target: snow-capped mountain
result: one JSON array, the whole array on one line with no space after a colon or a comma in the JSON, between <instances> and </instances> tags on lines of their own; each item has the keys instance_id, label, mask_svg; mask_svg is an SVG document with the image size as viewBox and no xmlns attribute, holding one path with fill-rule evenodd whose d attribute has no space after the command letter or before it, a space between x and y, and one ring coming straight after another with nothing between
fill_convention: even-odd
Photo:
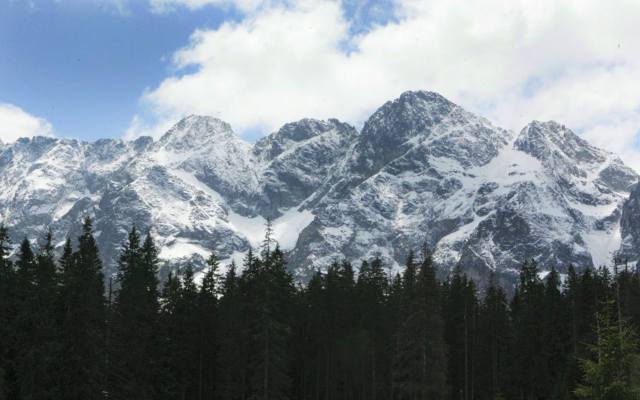
<instances>
[{"instance_id":1,"label":"snow-capped mountain","mask_svg":"<svg viewBox=\"0 0 640 400\"><path fill-rule=\"evenodd\" d=\"M102 140L93 143L38 137L0 146L0 217L11 228L14 240L42 235L50 226L61 244L69 233L75 236L82 215L94 216L98 239L106 264L112 268L117 252L132 224L155 235L162 259L171 267L190 261L199 266L212 249L224 260L239 260L249 248L260 244L266 220L272 219L276 238L289 255L289 264L299 279L304 279L314 267L324 267L337 258L360 259L381 255L392 268L401 265L409 250L418 248L424 241L435 250L434 258L445 270L459 264L474 277L481 279L494 270L506 281L510 281L525 258L535 258L544 267L603 265L616 253L637 259L640 240L640 192L635 185L639 176L612 154L591 146L568 129L555 122L532 122L518 133L502 129L432 92L407 92L380 107L358 132L354 127L333 119L326 121L306 119L286 125L253 145L240 139L227 123L211 117L190 116L180 121L159 140L143 137L134 141Z\"/></svg>"}]
</instances>

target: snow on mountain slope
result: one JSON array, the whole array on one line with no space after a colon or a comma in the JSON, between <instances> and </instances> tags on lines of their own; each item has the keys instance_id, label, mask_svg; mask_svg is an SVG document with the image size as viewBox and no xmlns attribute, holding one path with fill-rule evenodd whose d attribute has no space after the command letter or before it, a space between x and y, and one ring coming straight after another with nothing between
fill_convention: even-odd
<instances>
[{"instance_id":1,"label":"snow on mountain slope","mask_svg":"<svg viewBox=\"0 0 640 400\"><path fill-rule=\"evenodd\" d=\"M78 223L86 214L93 217L100 247L108 267L113 270L118 251L133 223L143 232L151 231L160 247L160 258L171 263L192 262L199 266L212 249L223 259L239 258L251 247L259 246L268 217L272 219L276 238L286 250L294 248L299 232L314 219L310 211L297 209L291 201L301 202L326 175L326 171L344 151L346 141L357 134L355 129L336 120L326 121L305 120L290 124L255 146L240 139L227 124L215 118L191 116L180 121L157 142L145 137L132 142L101 140L93 143L47 138L23 139L0 148L0 182L8 189L0 193L0 215L4 223L12 227L12 236L16 243L25 236L40 238L50 226L61 244L66 235L78 235Z\"/></svg>"},{"instance_id":2,"label":"snow on mountain slope","mask_svg":"<svg viewBox=\"0 0 640 400\"><path fill-rule=\"evenodd\" d=\"M517 134L497 127L433 92L408 92L382 106L367 120L360 134L350 125L334 120L322 121L307 119L291 123L252 145L239 138L225 122L210 117L190 116L180 121L158 141L143 136L135 141L103 140L91 143L49 138L22 139L0 147L0 215L16 242L26 235L39 238L49 226L59 240L77 233L82 215L94 216L99 245L108 267L113 268L117 253L131 225L154 234L168 268L191 262L199 267L212 249L226 262L239 261L248 248L259 246L267 219L272 220L277 240L288 253L289 264L299 279L305 280L312 268L325 266L337 258L359 259L380 256L397 269L410 251L425 242L434 249L434 257L444 273L458 263L472 276L483 280L492 270L509 283L525 258L535 258L544 268L553 265L561 269L572 263L581 266L607 264L614 252L638 258L640 202L636 174L612 154L593 147L558 123L534 121Z\"/></svg>"},{"instance_id":3,"label":"snow on mountain slope","mask_svg":"<svg viewBox=\"0 0 640 400\"><path fill-rule=\"evenodd\" d=\"M532 123L516 135L493 126L487 121L471 114L436 94L425 92L409 92L381 107L367 122L348 155L327 183L329 189L320 189L321 199L315 199L316 220L302 233L306 240L293 251L292 257L296 266L319 263L326 264L336 253L355 258L378 254L400 266L409 249L417 249L423 240L435 250L435 259L441 266L450 268L459 263L475 278L484 279L492 270L510 280L524 259L534 258L546 267L553 265L561 269L572 263L582 266L607 263L619 248L621 207L631 187L637 180L637 175L611 154L592 147L556 122ZM307 269L300 267L297 272L303 276Z\"/></svg>"},{"instance_id":4,"label":"snow on mountain slope","mask_svg":"<svg viewBox=\"0 0 640 400\"><path fill-rule=\"evenodd\" d=\"M299 206L303 201L312 196L327 178L334 167L345 155L346 151L357 136L357 131L351 126L334 119L323 121L305 119L300 121L284 125L281 129L257 142L254 147L254 153L260 160L261 197L257 206L262 214L274 218L279 216L279 209Z\"/></svg>"},{"instance_id":5,"label":"snow on mountain slope","mask_svg":"<svg viewBox=\"0 0 640 400\"><path fill-rule=\"evenodd\" d=\"M511 134L468 112L436 94L427 92L407 92L398 99L383 106L366 122L360 135L350 150L346 159L336 169L333 175L319 192L323 197L310 202L317 211L317 218L303 234L315 238L293 252L294 265L303 265L307 262L326 264L337 253L353 257L381 255L400 264L410 249L418 248L423 240L434 247L439 240L473 221L474 216L465 182L473 178L470 171L487 164L511 140Z\"/></svg>"}]
</instances>

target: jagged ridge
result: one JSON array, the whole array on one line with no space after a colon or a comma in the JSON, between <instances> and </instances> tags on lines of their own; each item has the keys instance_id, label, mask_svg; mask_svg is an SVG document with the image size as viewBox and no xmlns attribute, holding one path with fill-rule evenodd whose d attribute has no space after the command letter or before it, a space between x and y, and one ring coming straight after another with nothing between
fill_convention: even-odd
<instances>
[{"instance_id":1,"label":"jagged ridge","mask_svg":"<svg viewBox=\"0 0 640 400\"><path fill-rule=\"evenodd\" d=\"M306 119L288 124L252 145L239 138L227 123L211 117L190 116L180 121L157 142L145 137L135 141L101 140L93 143L47 138L22 139L0 147L0 181L5 189L0 195L0 216L12 229L14 240L41 235L49 225L61 242L69 232L75 236L79 219L85 214L95 217L99 244L110 266L130 224L157 235L162 257L170 266L188 259L198 265L212 248L223 258L238 260L250 246L257 246L266 218L273 219L277 238L289 253L290 265L302 280L313 266L325 266L337 257L357 258L381 256L392 266L399 266L409 250L426 241L435 251L436 262L449 268L459 263L473 276L481 279L493 270L508 281L524 258L535 258L544 265L565 268L570 262L582 266L605 263L616 252L637 258L633 244L640 241L640 229L634 225L638 192L628 199L638 176L614 155L593 147L559 123L534 121L517 134L497 127L433 92L408 92L382 106L366 121L361 132L338 120L321 121Z\"/></svg>"}]
</instances>

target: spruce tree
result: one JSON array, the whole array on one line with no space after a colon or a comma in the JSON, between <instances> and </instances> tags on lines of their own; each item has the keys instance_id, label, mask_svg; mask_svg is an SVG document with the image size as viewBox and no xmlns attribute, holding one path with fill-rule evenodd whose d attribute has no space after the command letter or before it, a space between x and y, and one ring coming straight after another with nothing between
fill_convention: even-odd
<instances>
[{"instance_id":1,"label":"spruce tree","mask_svg":"<svg viewBox=\"0 0 640 400\"><path fill-rule=\"evenodd\" d=\"M21 245L18 258L17 285L19 296L16 324L17 349L20 349L16 372L19 378L20 394L21 399L48 399L54 396L55 381L54 376L58 366L57 360L59 356L58 350L59 340L56 316L57 282L56 267L53 253L52 236L50 231L45 238L45 242L40 252L37 256L32 252L29 241L25 239Z\"/></svg>"},{"instance_id":2,"label":"spruce tree","mask_svg":"<svg viewBox=\"0 0 640 400\"><path fill-rule=\"evenodd\" d=\"M199 349L198 354L198 399L212 398L215 392L215 370L217 353L218 349L217 344L218 295L220 294L220 279L219 264L216 255L212 252L207 261L207 268L204 274L198 296L197 313L197 319L199 323L198 332L198 345Z\"/></svg>"},{"instance_id":3,"label":"spruce tree","mask_svg":"<svg viewBox=\"0 0 640 400\"><path fill-rule=\"evenodd\" d=\"M162 386L159 378L160 364L160 343L157 333L159 329L159 299L157 273L158 265L157 250L150 234L148 234L143 244L140 244L140 237L134 226L129 234L120 256L117 275L117 281L119 288L116 293L111 320L109 391L110 397L116 399L153 399L158 397Z\"/></svg>"},{"instance_id":4,"label":"spruce tree","mask_svg":"<svg viewBox=\"0 0 640 400\"><path fill-rule=\"evenodd\" d=\"M442 398L446 392L446 377L445 372L447 368L446 350L446 344L443 337L444 333L444 324L441 313L441 302L439 296L440 292L435 269L430 251L425 246L422 251L422 260L417 281L422 311L422 318L424 318L424 340L423 357L428 363L423 366L422 378L425 383L424 392L427 399Z\"/></svg>"},{"instance_id":5,"label":"spruce tree","mask_svg":"<svg viewBox=\"0 0 640 400\"><path fill-rule=\"evenodd\" d=\"M10 247L10 240L7 229L4 225L0 225L0 399L7 399L15 393L15 385L12 385L13 369L12 361L14 353L12 350L14 347L11 339L13 336L12 331L13 319L15 312L15 275L12 263L8 258Z\"/></svg>"},{"instance_id":6,"label":"spruce tree","mask_svg":"<svg viewBox=\"0 0 640 400\"><path fill-rule=\"evenodd\" d=\"M89 218L85 220L76 252L68 238L57 266L54 259L51 233L35 253L26 237L18 248L13 263L8 260L10 248L6 229L0 226L0 400L47 399L196 399L217 398L225 400L334 399L527 399L550 398L626 399L640 396L640 352L635 332L640 284L639 271L588 269L579 274L571 265L561 290L560 274L553 268L543 279L534 261L525 262L510 306L494 275L479 301L474 282L457 268L448 280L439 285L430 255L425 249L419 262L412 252L402 275L388 277L379 258L363 261L356 276L349 261L333 262L324 273L316 270L307 285L295 287L270 226L258 258L250 251L239 276L233 263L222 279L214 253L209 258L199 286L193 268L187 265L177 277L172 271L158 293L158 252L149 234L142 243L139 233L132 228L118 264L115 299L105 307L102 267Z\"/></svg>"},{"instance_id":7,"label":"spruce tree","mask_svg":"<svg viewBox=\"0 0 640 400\"><path fill-rule=\"evenodd\" d=\"M285 399L290 397L291 392L289 340L291 336L292 314L292 304L294 289L292 278L286 270L283 254L273 239L269 223L259 259L250 252L245 260L245 269L242 276L240 288L245 306L247 321L246 328L249 350L247 383L248 381L248 399Z\"/></svg>"},{"instance_id":8,"label":"spruce tree","mask_svg":"<svg viewBox=\"0 0 640 400\"><path fill-rule=\"evenodd\" d=\"M544 345L544 285L539 276L537 264L533 261L526 261L522 267L518 287L512 302L512 318L514 325L514 345L513 350L516 354L512 376L517 392L511 395L527 398L544 398L546 385L549 380L547 366L547 356Z\"/></svg>"},{"instance_id":9,"label":"spruce tree","mask_svg":"<svg viewBox=\"0 0 640 400\"><path fill-rule=\"evenodd\" d=\"M543 344L544 354L546 359L547 383L544 389L546 398L559 398L566 395L569 354L571 350L571 339L570 308L566 298L561 291L561 284L558 272L553 267L545 279L544 298L544 306Z\"/></svg>"},{"instance_id":10,"label":"spruce tree","mask_svg":"<svg viewBox=\"0 0 640 400\"><path fill-rule=\"evenodd\" d=\"M335 263L327 272L325 279L324 305L326 316L326 339L324 359L327 370L324 377L323 388L325 395L331 398L342 397L354 397L354 377L356 370L353 353L354 343L357 339L355 335L357 324L358 307L355 294L355 283L353 266L346 260L339 264Z\"/></svg>"},{"instance_id":11,"label":"spruce tree","mask_svg":"<svg viewBox=\"0 0 640 400\"><path fill-rule=\"evenodd\" d=\"M602 293L593 270L587 267L580 276L578 290L579 288L577 310L578 308L578 339L583 343L594 343L596 334L594 327L596 326L596 317L599 305L603 301L607 300Z\"/></svg>"},{"instance_id":12,"label":"spruce tree","mask_svg":"<svg viewBox=\"0 0 640 400\"><path fill-rule=\"evenodd\" d=\"M404 320L401 324L397 336L397 345L395 353L393 390L395 399L442 399L446 393L446 371L447 367L446 352L446 345L444 341L444 325L441 314L441 306L439 296L440 292L430 254L424 250L422 262L417 270L412 253L408 258L403 282L404 298Z\"/></svg>"},{"instance_id":13,"label":"spruce tree","mask_svg":"<svg viewBox=\"0 0 640 400\"><path fill-rule=\"evenodd\" d=\"M583 381L575 391L576 397L593 400L616 400L637 399L640 394L640 382L633 381L633 373L640 365L638 353L638 342L636 334L631 330L626 322L618 320L613 316L613 302L607 301L602 306L596 317L596 342L590 346L591 357L582 359L581 365L584 376Z\"/></svg>"},{"instance_id":14,"label":"spruce tree","mask_svg":"<svg viewBox=\"0 0 640 400\"><path fill-rule=\"evenodd\" d=\"M320 364L322 363L319 359L322 351L324 327L323 293L323 274L319 271L315 271L311 277L307 285L297 292L297 296L295 316L294 335L292 339L294 359L292 361L293 369L293 398L316 398L322 381Z\"/></svg>"},{"instance_id":15,"label":"spruce tree","mask_svg":"<svg viewBox=\"0 0 640 400\"><path fill-rule=\"evenodd\" d=\"M38 356L36 348L37 332L37 321L32 313L37 312L38 303L35 303L38 292L37 279L37 264L29 240L25 237L20 245L16 262L16 315L13 325L13 331L15 335L15 346L18 355L15 362L16 374L18 378L18 385L19 397L32 399L39 389L36 383L36 375L34 369L38 360Z\"/></svg>"},{"instance_id":16,"label":"spruce tree","mask_svg":"<svg viewBox=\"0 0 640 400\"><path fill-rule=\"evenodd\" d=\"M359 365L357 386L360 396L374 400L383 392L387 398L385 384L390 380L387 376L390 372L388 367L390 362L385 351L385 335L388 322L387 319L385 299L387 288L387 281L380 258L375 258L371 263L363 262L359 272L358 278L355 288L357 296L356 300L359 307L358 312L359 318L354 349L358 349L357 361Z\"/></svg>"},{"instance_id":17,"label":"spruce tree","mask_svg":"<svg viewBox=\"0 0 640 400\"><path fill-rule=\"evenodd\" d=\"M478 330L478 352L477 369L478 373L477 392L479 399L492 400L507 393L510 359L509 351L511 347L511 327L507 297L505 291L498 284L494 275L489 278L489 284L480 307Z\"/></svg>"},{"instance_id":18,"label":"spruce tree","mask_svg":"<svg viewBox=\"0 0 640 400\"><path fill-rule=\"evenodd\" d=\"M291 385L289 366L290 358L289 340L291 333L291 307L294 290L292 277L286 270L283 253L276 244L274 251L270 251L270 241L267 235L262 253L262 259L255 259L245 274L245 289L244 293L247 299L248 313L248 330L251 349L250 358L250 391L249 398L268 400L273 399L285 399L290 397Z\"/></svg>"},{"instance_id":19,"label":"spruce tree","mask_svg":"<svg viewBox=\"0 0 640 400\"><path fill-rule=\"evenodd\" d=\"M62 285L60 289L62 301L62 341L61 345L62 359L59 375L60 398L72 400L97 399L105 395L105 305L102 266L97 245L93 236L92 220L88 217L83 221L82 232L78 240L78 249L73 255L63 254Z\"/></svg>"},{"instance_id":20,"label":"spruce tree","mask_svg":"<svg viewBox=\"0 0 640 400\"><path fill-rule=\"evenodd\" d=\"M393 362L392 399L412 400L416 398L415 389L417 378L415 370L415 363L418 359L414 351L419 345L419 333L416 321L415 309L417 295L416 288L417 284L416 279L416 274L417 268L414 254L412 250L408 255L405 263L405 267L402 278L399 326L396 335L396 343Z\"/></svg>"},{"instance_id":21,"label":"spruce tree","mask_svg":"<svg viewBox=\"0 0 640 400\"><path fill-rule=\"evenodd\" d=\"M58 292L60 281L60 276L55 258L52 232L49 230L45 236L45 240L37 256L38 272L38 299L39 305L37 314L39 319L38 330L38 349L40 361L38 374L42 374L39 384L39 397L48 399L54 394L54 390L57 384L56 374L59 369L60 352L61 346L60 323L58 316L59 297Z\"/></svg>"},{"instance_id":22,"label":"spruce tree","mask_svg":"<svg viewBox=\"0 0 640 400\"><path fill-rule=\"evenodd\" d=\"M585 339L583 339L582 328L583 315L582 298L582 286L581 277L577 272L574 266L570 265L567 271L567 277L563 284L563 293L566 302L568 323L569 327L567 332L570 336L569 345L570 347L569 352L570 354L567 361L566 380L565 390L571 394L575 389L577 381L581 375L578 359L584 357L588 354L584 348Z\"/></svg>"},{"instance_id":23,"label":"spruce tree","mask_svg":"<svg viewBox=\"0 0 640 400\"><path fill-rule=\"evenodd\" d=\"M451 399L468 399L473 398L475 373L474 363L475 343L477 319L477 300L474 282L462 273L460 266L457 266L444 291L444 302L445 336L449 352L449 366L448 379Z\"/></svg>"},{"instance_id":24,"label":"spruce tree","mask_svg":"<svg viewBox=\"0 0 640 400\"><path fill-rule=\"evenodd\" d=\"M216 398L223 400L237 400L246 399L248 391L248 337L245 304L242 295L239 279L236 273L236 267L233 262L229 267L222 283L221 292L221 297L218 312L218 328L217 339L219 349L216 360ZM252 262L253 255L249 253L246 263Z\"/></svg>"},{"instance_id":25,"label":"spruce tree","mask_svg":"<svg viewBox=\"0 0 640 400\"><path fill-rule=\"evenodd\" d=\"M198 307L199 295L198 289L194 279L194 272L191 265L187 265L182 272L182 283L180 287L177 313L174 319L181 328L177 331L178 335L173 338L174 344L173 348L177 350L174 362L178 385L178 397L183 398L197 398L200 387L199 383L200 373L200 355L202 350L199 343L201 321Z\"/></svg>"},{"instance_id":26,"label":"spruce tree","mask_svg":"<svg viewBox=\"0 0 640 400\"><path fill-rule=\"evenodd\" d=\"M165 281L161 292L160 301L160 331L161 340L159 357L164 378L162 399L173 399L179 397L178 383L180 375L180 371L176 371L176 355L179 351L177 336L178 338L183 329L178 320L180 303L180 299L182 287L180 279L171 271Z\"/></svg>"}]
</instances>

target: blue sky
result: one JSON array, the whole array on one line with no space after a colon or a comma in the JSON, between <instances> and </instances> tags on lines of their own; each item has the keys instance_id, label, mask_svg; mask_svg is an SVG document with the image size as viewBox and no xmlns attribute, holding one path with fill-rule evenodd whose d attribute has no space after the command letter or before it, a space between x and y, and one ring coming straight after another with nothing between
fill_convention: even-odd
<instances>
[{"instance_id":1,"label":"blue sky","mask_svg":"<svg viewBox=\"0 0 640 400\"><path fill-rule=\"evenodd\" d=\"M191 113L213 115L229 122L240 135L251 141L287 123L304 117L341 119L359 127L376 108L407 90L432 90L516 133L531 120L556 120L575 130L592 143L620 154L627 163L640 169L639 131L640 125L640 23L640 3L626 0L599 1L503 0L261 0L0 0L0 139L4 141L39 134L94 140L105 136L130 139L142 135L159 136L182 117Z\"/></svg>"},{"instance_id":2,"label":"blue sky","mask_svg":"<svg viewBox=\"0 0 640 400\"><path fill-rule=\"evenodd\" d=\"M59 134L88 139L122 136L137 109L140 95L147 88L156 85L174 69L170 62L172 52L184 45L195 28L216 27L227 18L237 18L233 11L211 8L167 14L155 14L142 2L128 4L124 14L111 4L94 1L43 1L33 2L3 0L0 6L0 102L9 102L51 122Z\"/></svg>"},{"instance_id":3,"label":"blue sky","mask_svg":"<svg viewBox=\"0 0 640 400\"><path fill-rule=\"evenodd\" d=\"M154 87L169 75L189 73L188 69L177 71L171 60L172 53L188 43L190 35L197 29L215 29L225 22L243 20L244 14L233 6L211 6L194 9L183 8L167 12L156 12L144 1L82 0L0 0L0 102L10 103L49 121L60 135L91 140L107 137L121 137L129 126L133 115L146 112L139 107L140 96L146 89ZM372 5L368 2L351 1L343 3L343 11L350 16L353 23L350 27L353 35L364 31L372 24L385 21L393 15L387 12L392 3L385 1L375 3L376 11L368 12Z\"/></svg>"}]
</instances>

